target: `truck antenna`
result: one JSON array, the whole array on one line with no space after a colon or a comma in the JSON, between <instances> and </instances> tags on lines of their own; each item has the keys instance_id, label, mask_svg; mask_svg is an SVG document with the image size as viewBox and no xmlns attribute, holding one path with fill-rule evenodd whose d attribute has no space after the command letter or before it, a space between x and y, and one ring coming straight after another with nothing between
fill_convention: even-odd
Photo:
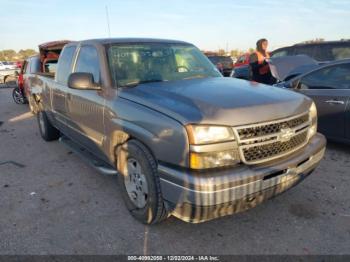
<instances>
[{"instance_id":1,"label":"truck antenna","mask_svg":"<svg viewBox=\"0 0 350 262\"><path fill-rule=\"evenodd\" d=\"M109 39L111 37L110 24L109 17L108 6L107 5L105 6L106 12L106 17L108 29L108 33Z\"/></svg>"}]
</instances>

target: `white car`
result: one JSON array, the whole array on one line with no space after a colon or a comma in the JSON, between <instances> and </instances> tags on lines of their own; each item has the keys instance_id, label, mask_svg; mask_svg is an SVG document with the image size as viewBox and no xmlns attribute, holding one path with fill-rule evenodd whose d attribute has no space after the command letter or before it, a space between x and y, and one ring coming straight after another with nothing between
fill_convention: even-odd
<instances>
[{"instance_id":1,"label":"white car","mask_svg":"<svg viewBox=\"0 0 350 262\"><path fill-rule=\"evenodd\" d=\"M6 70L11 69L9 70L16 69L16 66L12 64L9 62L4 61L0 61L0 70Z\"/></svg>"}]
</instances>

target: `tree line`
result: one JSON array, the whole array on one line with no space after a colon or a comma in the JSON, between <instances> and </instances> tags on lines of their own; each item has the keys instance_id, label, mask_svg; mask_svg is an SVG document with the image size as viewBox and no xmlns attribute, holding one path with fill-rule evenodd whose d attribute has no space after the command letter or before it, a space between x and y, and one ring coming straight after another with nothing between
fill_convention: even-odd
<instances>
[{"instance_id":1,"label":"tree line","mask_svg":"<svg viewBox=\"0 0 350 262\"><path fill-rule=\"evenodd\" d=\"M31 56L38 54L35 50L31 49L22 49L17 52L16 51L11 49L6 49L8 50L1 50L0 53L0 61L20 61L26 59Z\"/></svg>"}]
</instances>

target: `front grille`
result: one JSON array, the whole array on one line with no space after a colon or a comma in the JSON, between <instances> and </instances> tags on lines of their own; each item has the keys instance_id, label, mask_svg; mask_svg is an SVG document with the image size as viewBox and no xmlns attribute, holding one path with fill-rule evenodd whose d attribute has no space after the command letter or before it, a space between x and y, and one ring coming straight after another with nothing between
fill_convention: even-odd
<instances>
[{"instance_id":1,"label":"front grille","mask_svg":"<svg viewBox=\"0 0 350 262\"><path fill-rule=\"evenodd\" d=\"M308 135L308 130L311 125L308 112L304 114L289 118L270 122L238 127L234 128L235 133L239 146L240 156L242 161L247 164L254 164L269 161L286 155L295 151L303 146L307 143Z\"/></svg>"},{"instance_id":2,"label":"front grille","mask_svg":"<svg viewBox=\"0 0 350 262\"><path fill-rule=\"evenodd\" d=\"M264 124L257 126L250 127L246 128L237 129L238 133L239 136L241 140L248 139L261 136L268 135L275 133L277 133L283 128L294 128L303 124L304 123L308 122L309 118L308 114L306 114L296 118L285 121L277 122L279 123Z\"/></svg>"},{"instance_id":3,"label":"front grille","mask_svg":"<svg viewBox=\"0 0 350 262\"><path fill-rule=\"evenodd\" d=\"M281 142L279 141L263 145L258 146L254 146L246 148L243 148L243 152L245 160L248 162L263 161L272 158L276 156L281 155L300 146L306 141L307 137L307 132L303 132L291 138L289 141L285 142Z\"/></svg>"}]
</instances>

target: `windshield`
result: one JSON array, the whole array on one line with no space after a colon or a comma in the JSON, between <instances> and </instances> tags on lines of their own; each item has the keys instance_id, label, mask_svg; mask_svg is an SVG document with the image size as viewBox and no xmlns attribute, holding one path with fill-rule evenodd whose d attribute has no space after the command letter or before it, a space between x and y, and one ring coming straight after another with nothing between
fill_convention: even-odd
<instances>
[{"instance_id":1,"label":"windshield","mask_svg":"<svg viewBox=\"0 0 350 262\"><path fill-rule=\"evenodd\" d=\"M117 44L108 46L107 52L111 74L115 85L119 87L134 86L142 83L153 82L182 80L194 78L221 77L221 75L217 70L202 53L199 49L191 45L181 44L153 43L141 44L137 43L133 44Z\"/></svg>"}]
</instances>

